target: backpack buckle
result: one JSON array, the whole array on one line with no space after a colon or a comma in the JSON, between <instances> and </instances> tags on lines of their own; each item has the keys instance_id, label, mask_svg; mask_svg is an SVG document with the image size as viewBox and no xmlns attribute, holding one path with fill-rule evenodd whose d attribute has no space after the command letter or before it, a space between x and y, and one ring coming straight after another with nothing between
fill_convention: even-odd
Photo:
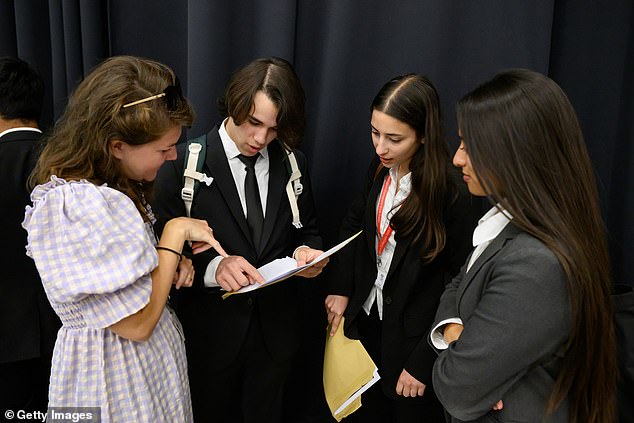
<instances>
[{"instance_id":1,"label":"backpack buckle","mask_svg":"<svg viewBox=\"0 0 634 423\"><path fill-rule=\"evenodd\" d=\"M181 198L185 201L193 201L193 197L194 191L192 188L183 187L181 191Z\"/></svg>"},{"instance_id":2,"label":"backpack buckle","mask_svg":"<svg viewBox=\"0 0 634 423\"><path fill-rule=\"evenodd\" d=\"M302 194L303 190L303 186L299 180L297 180L293 182L294 193L296 196L300 196Z\"/></svg>"}]
</instances>

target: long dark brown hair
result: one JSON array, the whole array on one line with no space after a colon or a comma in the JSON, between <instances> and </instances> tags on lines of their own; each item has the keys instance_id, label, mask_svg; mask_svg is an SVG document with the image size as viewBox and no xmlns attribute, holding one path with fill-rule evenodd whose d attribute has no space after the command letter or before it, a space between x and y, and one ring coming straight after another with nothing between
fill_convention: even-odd
<instances>
[{"instance_id":1,"label":"long dark brown hair","mask_svg":"<svg viewBox=\"0 0 634 423\"><path fill-rule=\"evenodd\" d=\"M68 180L87 180L98 185L105 183L129 196L146 219L148 218L144 199L150 192L151 184L130 180L120 170L117 159L111 154L110 141L117 139L132 145L141 145L158 139L175 126L191 126L194 116L193 110L187 101L180 94L180 86L169 107L165 96L130 107L122 108L127 104L162 92L169 86L178 86L176 76L170 68L158 62L131 56L118 56L106 60L96 67L78 86L70 98L66 110L54 127L30 179L31 186L47 182L52 175Z\"/></svg>"},{"instance_id":2,"label":"long dark brown hair","mask_svg":"<svg viewBox=\"0 0 634 423\"><path fill-rule=\"evenodd\" d=\"M457 110L458 124L475 173L486 193L512 215L514 224L543 242L557 257L566 275L572 314L572 325L566 347L566 356L549 401L548 412L552 411L568 397L572 422L604 423L614 421L614 394L617 371L613 322L610 294L611 290L608 251L594 175L580 126L573 108L566 95L556 83L541 74L527 70L518 69L502 72L467 95L459 102Z\"/></svg>"},{"instance_id":3,"label":"long dark brown hair","mask_svg":"<svg viewBox=\"0 0 634 423\"><path fill-rule=\"evenodd\" d=\"M401 237L412 237L413 242L421 241L421 257L427 262L433 261L444 248L446 241L446 233L443 220L444 208L447 192L454 186L449 176L451 169L449 156L442 134L441 118L438 94L430 80L423 76L415 74L406 74L392 79L382 87L372 102L371 110L380 111L408 125L415 130L419 146L412 158L409 166L411 173L412 189L410 194L392 218L390 223L397 235Z\"/></svg>"}]
</instances>

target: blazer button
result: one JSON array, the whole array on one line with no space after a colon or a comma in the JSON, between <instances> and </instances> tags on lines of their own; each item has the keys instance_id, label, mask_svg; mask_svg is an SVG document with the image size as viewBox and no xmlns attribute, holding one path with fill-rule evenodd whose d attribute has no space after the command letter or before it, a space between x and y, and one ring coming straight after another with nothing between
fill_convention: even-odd
<instances>
[{"instance_id":1,"label":"blazer button","mask_svg":"<svg viewBox=\"0 0 634 423\"><path fill-rule=\"evenodd\" d=\"M253 298L248 298L247 302L249 306L252 306L254 301Z\"/></svg>"},{"instance_id":2,"label":"blazer button","mask_svg":"<svg viewBox=\"0 0 634 423\"><path fill-rule=\"evenodd\" d=\"M392 301L391 297L388 296L384 298L384 300L385 304L389 305L393 302Z\"/></svg>"}]
</instances>

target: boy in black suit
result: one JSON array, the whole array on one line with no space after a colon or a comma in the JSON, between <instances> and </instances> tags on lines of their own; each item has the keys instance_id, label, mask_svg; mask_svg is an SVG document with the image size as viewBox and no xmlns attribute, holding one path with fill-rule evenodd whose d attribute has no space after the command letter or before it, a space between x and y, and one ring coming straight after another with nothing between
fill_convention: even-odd
<instances>
[{"instance_id":1,"label":"boy in black suit","mask_svg":"<svg viewBox=\"0 0 634 423\"><path fill-rule=\"evenodd\" d=\"M306 159L296 148L304 130L304 94L299 80L290 64L282 59L272 57L255 60L237 72L228 85L221 103L226 118L207 134L205 163L201 171L210 185L201 183L191 203L191 217L207 220L230 257L223 258L211 252L197 255L193 260L196 271L194 288L179 293L178 313L185 333L194 416L196 421L233 422L280 422L282 409L283 388L300 343L299 304L297 281L287 281L259 290L222 299L223 291L235 291L243 286L264 281L256 268L275 259L291 256L301 264L312 260L320 254L321 240L318 232ZM161 218L170 218L187 214L182 197L185 144L178 147L179 159L163 166L156 181L157 192L154 207ZM293 159L302 175L299 184L287 190ZM304 270L300 275L309 278L317 276L325 265L324 261ZM299 213L294 212L293 200Z\"/></svg>"}]
</instances>

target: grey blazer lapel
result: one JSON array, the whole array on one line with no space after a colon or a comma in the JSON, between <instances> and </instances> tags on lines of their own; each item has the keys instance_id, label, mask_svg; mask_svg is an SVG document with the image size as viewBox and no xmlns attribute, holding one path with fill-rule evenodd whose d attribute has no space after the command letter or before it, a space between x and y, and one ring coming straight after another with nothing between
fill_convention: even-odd
<instances>
[{"instance_id":1,"label":"grey blazer lapel","mask_svg":"<svg viewBox=\"0 0 634 423\"><path fill-rule=\"evenodd\" d=\"M207 135L207 150L205 163L210 173L214 178L214 184L216 184L230 211L247 239L251 240L251 238L247 223L238 194L234 179L221 141L216 127ZM212 204L208 207L216 207L216 205Z\"/></svg>"},{"instance_id":2,"label":"grey blazer lapel","mask_svg":"<svg viewBox=\"0 0 634 423\"><path fill-rule=\"evenodd\" d=\"M513 239L522 231L510 222L494 240L488 246L475 261L463 277L463 280L458 289L457 294L457 303L459 304L468 286L474 279L484 264L487 262L499 252L506 243L508 239ZM470 261L471 254L469 258Z\"/></svg>"}]
</instances>

